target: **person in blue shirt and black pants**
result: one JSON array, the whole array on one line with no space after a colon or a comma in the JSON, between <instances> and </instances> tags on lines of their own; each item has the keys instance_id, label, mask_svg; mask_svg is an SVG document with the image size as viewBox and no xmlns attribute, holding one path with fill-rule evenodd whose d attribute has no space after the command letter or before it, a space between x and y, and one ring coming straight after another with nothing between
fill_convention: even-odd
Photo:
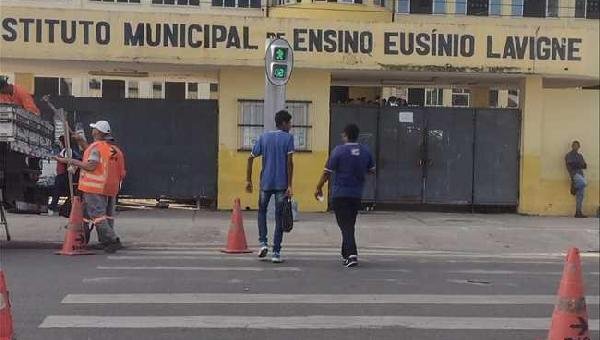
<instances>
[{"instance_id":1,"label":"person in blue shirt and black pants","mask_svg":"<svg viewBox=\"0 0 600 340\"><path fill-rule=\"evenodd\" d=\"M357 214L361 206L361 200L366 174L375 174L375 164L371 153L366 146L358 144L357 141L360 131L356 124L348 124L342 134L344 144L336 147L332 153L315 191L315 196L318 200L322 200L323 194L322 188L333 174L332 197L332 207L335 213L337 222L342 234L342 258L346 267L353 267L358 265L358 256L355 238L355 227Z\"/></svg>"}]
</instances>

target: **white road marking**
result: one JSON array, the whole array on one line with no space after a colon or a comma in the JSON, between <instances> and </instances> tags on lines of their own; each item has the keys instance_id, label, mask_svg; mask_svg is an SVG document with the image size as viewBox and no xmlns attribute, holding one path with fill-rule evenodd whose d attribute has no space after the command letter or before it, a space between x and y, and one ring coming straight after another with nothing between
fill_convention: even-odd
<instances>
[{"instance_id":1,"label":"white road marking","mask_svg":"<svg viewBox=\"0 0 600 340\"><path fill-rule=\"evenodd\" d=\"M62 304L281 304L285 303L292 304L460 304L506 305L511 304L518 305L541 304L554 305L557 297L553 295L427 295L405 294L202 294L190 293L188 294L69 294L63 299ZM590 305L599 303L599 296L588 296L585 301Z\"/></svg>"},{"instance_id":2,"label":"white road marking","mask_svg":"<svg viewBox=\"0 0 600 340\"><path fill-rule=\"evenodd\" d=\"M186 271L249 271L253 272L274 271L301 271L300 267L282 267L278 266L268 267L228 267L184 266L177 267L171 266L98 266L97 269L100 270L163 270Z\"/></svg>"},{"instance_id":3,"label":"white road marking","mask_svg":"<svg viewBox=\"0 0 600 340\"><path fill-rule=\"evenodd\" d=\"M474 269L472 270L453 270L445 271L445 273L458 274L471 274L494 275L559 275L559 276L563 274L563 272L549 272L527 271L501 270L486 270ZM584 275L599 275L599 272L584 272Z\"/></svg>"},{"instance_id":4,"label":"white road marking","mask_svg":"<svg viewBox=\"0 0 600 340\"><path fill-rule=\"evenodd\" d=\"M319 315L286 317L226 316L88 316L66 315L52 315L45 318L39 328L117 328L140 329L173 328L199 328L222 329L242 328L249 329L372 329L387 327L411 328L418 329L465 330L547 330L550 324L550 318L501 318L467 317L369 316L333 316ZM590 330L594 331L598 330L598 320L589 320Z\"/></svg>"}]
</instances>

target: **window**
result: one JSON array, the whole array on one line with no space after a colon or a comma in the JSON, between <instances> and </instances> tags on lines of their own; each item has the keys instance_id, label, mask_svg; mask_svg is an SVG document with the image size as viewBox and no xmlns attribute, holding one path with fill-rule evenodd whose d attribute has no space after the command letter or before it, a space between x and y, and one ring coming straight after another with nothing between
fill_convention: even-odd
<instances>
[{"instance_id":1,"label":"window","mask_svg":"<svg viewBox=\"0 0 600 340\"><path fill-rule=\"evenodd\" d=\"M200 4L200 0L152 0L152 4L167 5L182 5L186 6L188 5L195 6L199 6Z\"/></svg>"},{"instance_id":2,"label":"window","mask_svg":"<svg viewBox=\"0 0 600 340\"><path fill-rule=\"evenodd\" d=\"M185 100L186 98L186 83L184 82L166 82L165 85L165 93L164 98L168 100Z\"/></svg>"},{"instance_id":3,"label":"window","mask_svg":"<svg viewBox=\"0 0 600 340\"><path fill-rule=\"evenodd\" d=\"M115 100L121 99L125 98L125 80L116 80L102 79L102 98L106 99Z\"/></svg>"},{"instance_id":4,"label":"window","mask_svg":"<svg viewBox=\"0 0 600 340\"><path fill-rule=\"evenodd\" d=\"M467 89L452 89L452 106L455 107L469 107L470 105L470 95L471 91Z\"/></svg>"},{"instance_id":5,"label":"window","mask_svg":"<svg viewBox=\"0 0 600 340\"><path fill-rule=\"evenodd\" d=\"M287 105L287 109L293 117L292 120L293 127L291 132L294 136L295 146L296 150L311 150L311 131L312 127L309 118L309 103L305 102L289 102Z\"/></svg>"},{"instance_id":6,"label":"window","mask_svg":"<svg viewBox=\"0 0 600 340\"><path fill-rule=\"evenodd\" d=\"M140 0L91 0L89 1L104 2L121 3L140 3Z\"/></svg>"},{"instance_id":7,"label":"window","mask_svg":"<svg viewBox=\"0 0 600 340\"><path fill-rule=\"evenodd\" d=\"M502 0L490 0L489 3L489 15L492 16L501 16L502 14Z\"/></svg>"},{"instance_id":8,"label":"window","mask_svg":"<svg viewBox=\"0 0 600 340\"><path fill-rule=\"evenodd\" d=\"M523 0L512 0L511 7L511 15L514 16L520 17L523 16L523 11L524 5Z\"/></svg>"},{"instance_id":9,"label":"window","mask_svg":"<svg viewBox=\"0 0 600 340\"><path fill-rule=\"evenodd\" d=\"M234 7L243 8L261 8L261 0L212 0L212 6L217 7L229 7L236 8Z\"/></svg>"},{"instance_id":10,"label":"window","mask_svg":"<svg viewBox=\"0 0 600 340\"><path fill-rule=\"evenodd\" d=\"M163 97L163 84L160 82L153 82L152 87L152 98L157 99L162 99Z\"/></svg>"},{"instance_id":11,"label":"window","mask_svg":"<svg viewBox=\"0 0 600 340\"><path fill-rule=\"evenodd\" d=\"M57 96L59 95L64 96L68 96L72 95L72 79L68 78L50 77L34 77L34 93L36 96L51 95Z\"/></svg>"},{"instance_id":12,"label":"window","mask_svg":"<svg viewBox=\"0 0 600 340\"><path fill-rule=\"evenodd\" d=\"M467 3L467 15L478 16L488 16L489 12L489 1L487 0L468 0Z\"/></svg>"},{"instance_id":13,"label":"window","mask_svg":"<svg viewBox=\"0 0 600 340\"><path fill-rule=\"evenodd\" d=\"M258 138L263 132L264 110L263 101L254 101L246 100L240 101L239 132L239 148L242 150L251 150ZM311 150L311 132L312 126L310 125L309 106L309 102L288 102L286 106L292 117L293 128L291 132L294 136L296 150Z\"/></svg>"},{"instance_id":14,"label":"window","mask_svg":"<svg viewBox=\"0 0 600 340\"><path fill-rule=\"evenodd\" d=\"M519 90L509 90L508 93L508 105L506 105L510 108L518 108L519 106Z\"/></svg>"},{"instance_id":15,"label":"window","mask_svg":"<svg viewBox=\"0 0 600 340\"><path fill-rule=\"evenodd\" d=\"M101 97L102 93L102 83L100 79L96 78L91 78L88 83L88 96L93 97Z\"/></svg>"},{"instance_id":16,"label":"window","mask_svg":"<svg viewBox=\"0 0 600 340\"><path fill-rule=\"evenodd\" d=\"M416 14L442 14L446 13L446 0L397 0L397 12L402 13L409 14L407 13Z\"/></svg>"},{"instance_id":17,"label":"window","mask_svg":"<svg viewBox=\"0 0 600 340\"><path fill-rule=\"evenodd\" d=\"M559 15L559 0L547 0L546 17L558 17Z\"/></svg>"},{"instance_id":18,"label":"window","mask_svg":"<svg viewBox=\"0 0 600 340\"><path fill-rule=\"evenodd\" d=\"M576 0L575 5L575 17L577 18L600 19L600 0Z\"/></svg>"},{"instance_id":19,"label":"window","mask_svg":"<svg viewBox=\"0 0 600 340\"><path fill-rule=\"evenodd\" d=\"M425 105L428 106L443 106L443 89L439 88L436 88L432 89L426 89L425 94Z\"/></svg>"},{"instance_id":20,"label":"window","mask_svg":"<svg viewBox=\"0 0 600 340\"><path fill-rule=\"evenodd\" d=\"M524 0L523 9L523 16L526 17L538 17L542 18L545 17L546 13L546 1L544 0Z\"/></svg>"},{"instance_id":21,"label":"window","mask_svg":"<svg viewBox=\"0 0 600 340\"><path fill-rule=\"evenodd\" d=\"M189 99L198 99L198 83L188 83L187 86L187 93L186 98Z\"/></svg>"},{"instance_id":22,"label":"window","mask_svg":"<svg viewBox=\"0 0 600 340\"><path fill-rule=\"evenodd\" d=\"M127 92L126 97L129 98L139 98L139 82L137 81L128 81L127 84Z\"/></svg>"},{"instance_id":23,"label":"window","mask_svg":"<svg viewBox=\"0 0 600 340\"><path fill-rule=\"evenodd\" d=\"M466 14L467 12L467 0L456 0L455 5L455 13L458 14Z\"/></svg>"}]
</instances>

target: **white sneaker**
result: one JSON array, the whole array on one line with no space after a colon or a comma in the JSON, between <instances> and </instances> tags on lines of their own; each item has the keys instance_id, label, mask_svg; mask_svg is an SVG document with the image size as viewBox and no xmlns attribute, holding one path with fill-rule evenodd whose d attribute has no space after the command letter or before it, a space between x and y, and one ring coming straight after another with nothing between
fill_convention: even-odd
<instances>
[{"instance_id":1,"label":"white sneaker","mask_svg":"<svg viewBox=\"0 0 600 340\"><path fill-rule=\"evenodd\" d=\"M265 258L267 256L268 252L268 246L262 246L258 254L258 257L261 258Z\"/></svg>"},{"instance_id":2,"label":"white sneaker","mask_svg":"<svg viewBox=\"0 0 600 340\"><path fill-rule=\"evenodd\" d=\"M280 253L273 253L271 261L273 262L271 263L283 263L283 261L281 257Z\"/></svg>"}]
</instances>

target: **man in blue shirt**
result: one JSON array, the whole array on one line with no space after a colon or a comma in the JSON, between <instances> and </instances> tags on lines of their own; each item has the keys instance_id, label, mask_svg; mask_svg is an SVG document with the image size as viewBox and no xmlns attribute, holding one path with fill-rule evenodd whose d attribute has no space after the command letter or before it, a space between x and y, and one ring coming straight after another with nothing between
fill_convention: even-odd
<instances>
[{"instance_id":1,"label":"man in blue shirt","mask_svg":"<svg viewBox=\"0 0 600 340\"><path fill-rule=\"evenodd\" d=\"M353 267L358 265L357 248L355 238L355 226L357 214L361 206L361 200L366 174L375 174L375 166L372 155L366 147L357 143L359 132L358 126L350 123L343 131L342 138L345 144L334 149L327 163L323 174L316 188L315 197L320 200L323 196L322 187L334 174L332 189L332 207L335 213L337 222L342 234L342 256L345 267Z\"/></svg>"},{"instance_id":2,"label":"man in blue shirt","mask_svg":"<svg viewBox=\"0 0 600 340\"><path fill-rule=\"evenodd\" d=\"M258 218L259 240L261 247L258 257L263 258L268 254L267 208L272 195L275 197L275 211L276 223L274 237L272 263L281 263L281 245L283 238L282 220L283 212L283 205L285 198L292 196L293 160L294 146L294 138L289 132L292 126L291 122L292 116L284 109L275 114L276 131L269 131L261 135L254 146L247 163L247 178L246 191L251 194L253 190L252 177L253 159L262 155L262 169L261 173Z\"/></svg>"}]
</instances>

